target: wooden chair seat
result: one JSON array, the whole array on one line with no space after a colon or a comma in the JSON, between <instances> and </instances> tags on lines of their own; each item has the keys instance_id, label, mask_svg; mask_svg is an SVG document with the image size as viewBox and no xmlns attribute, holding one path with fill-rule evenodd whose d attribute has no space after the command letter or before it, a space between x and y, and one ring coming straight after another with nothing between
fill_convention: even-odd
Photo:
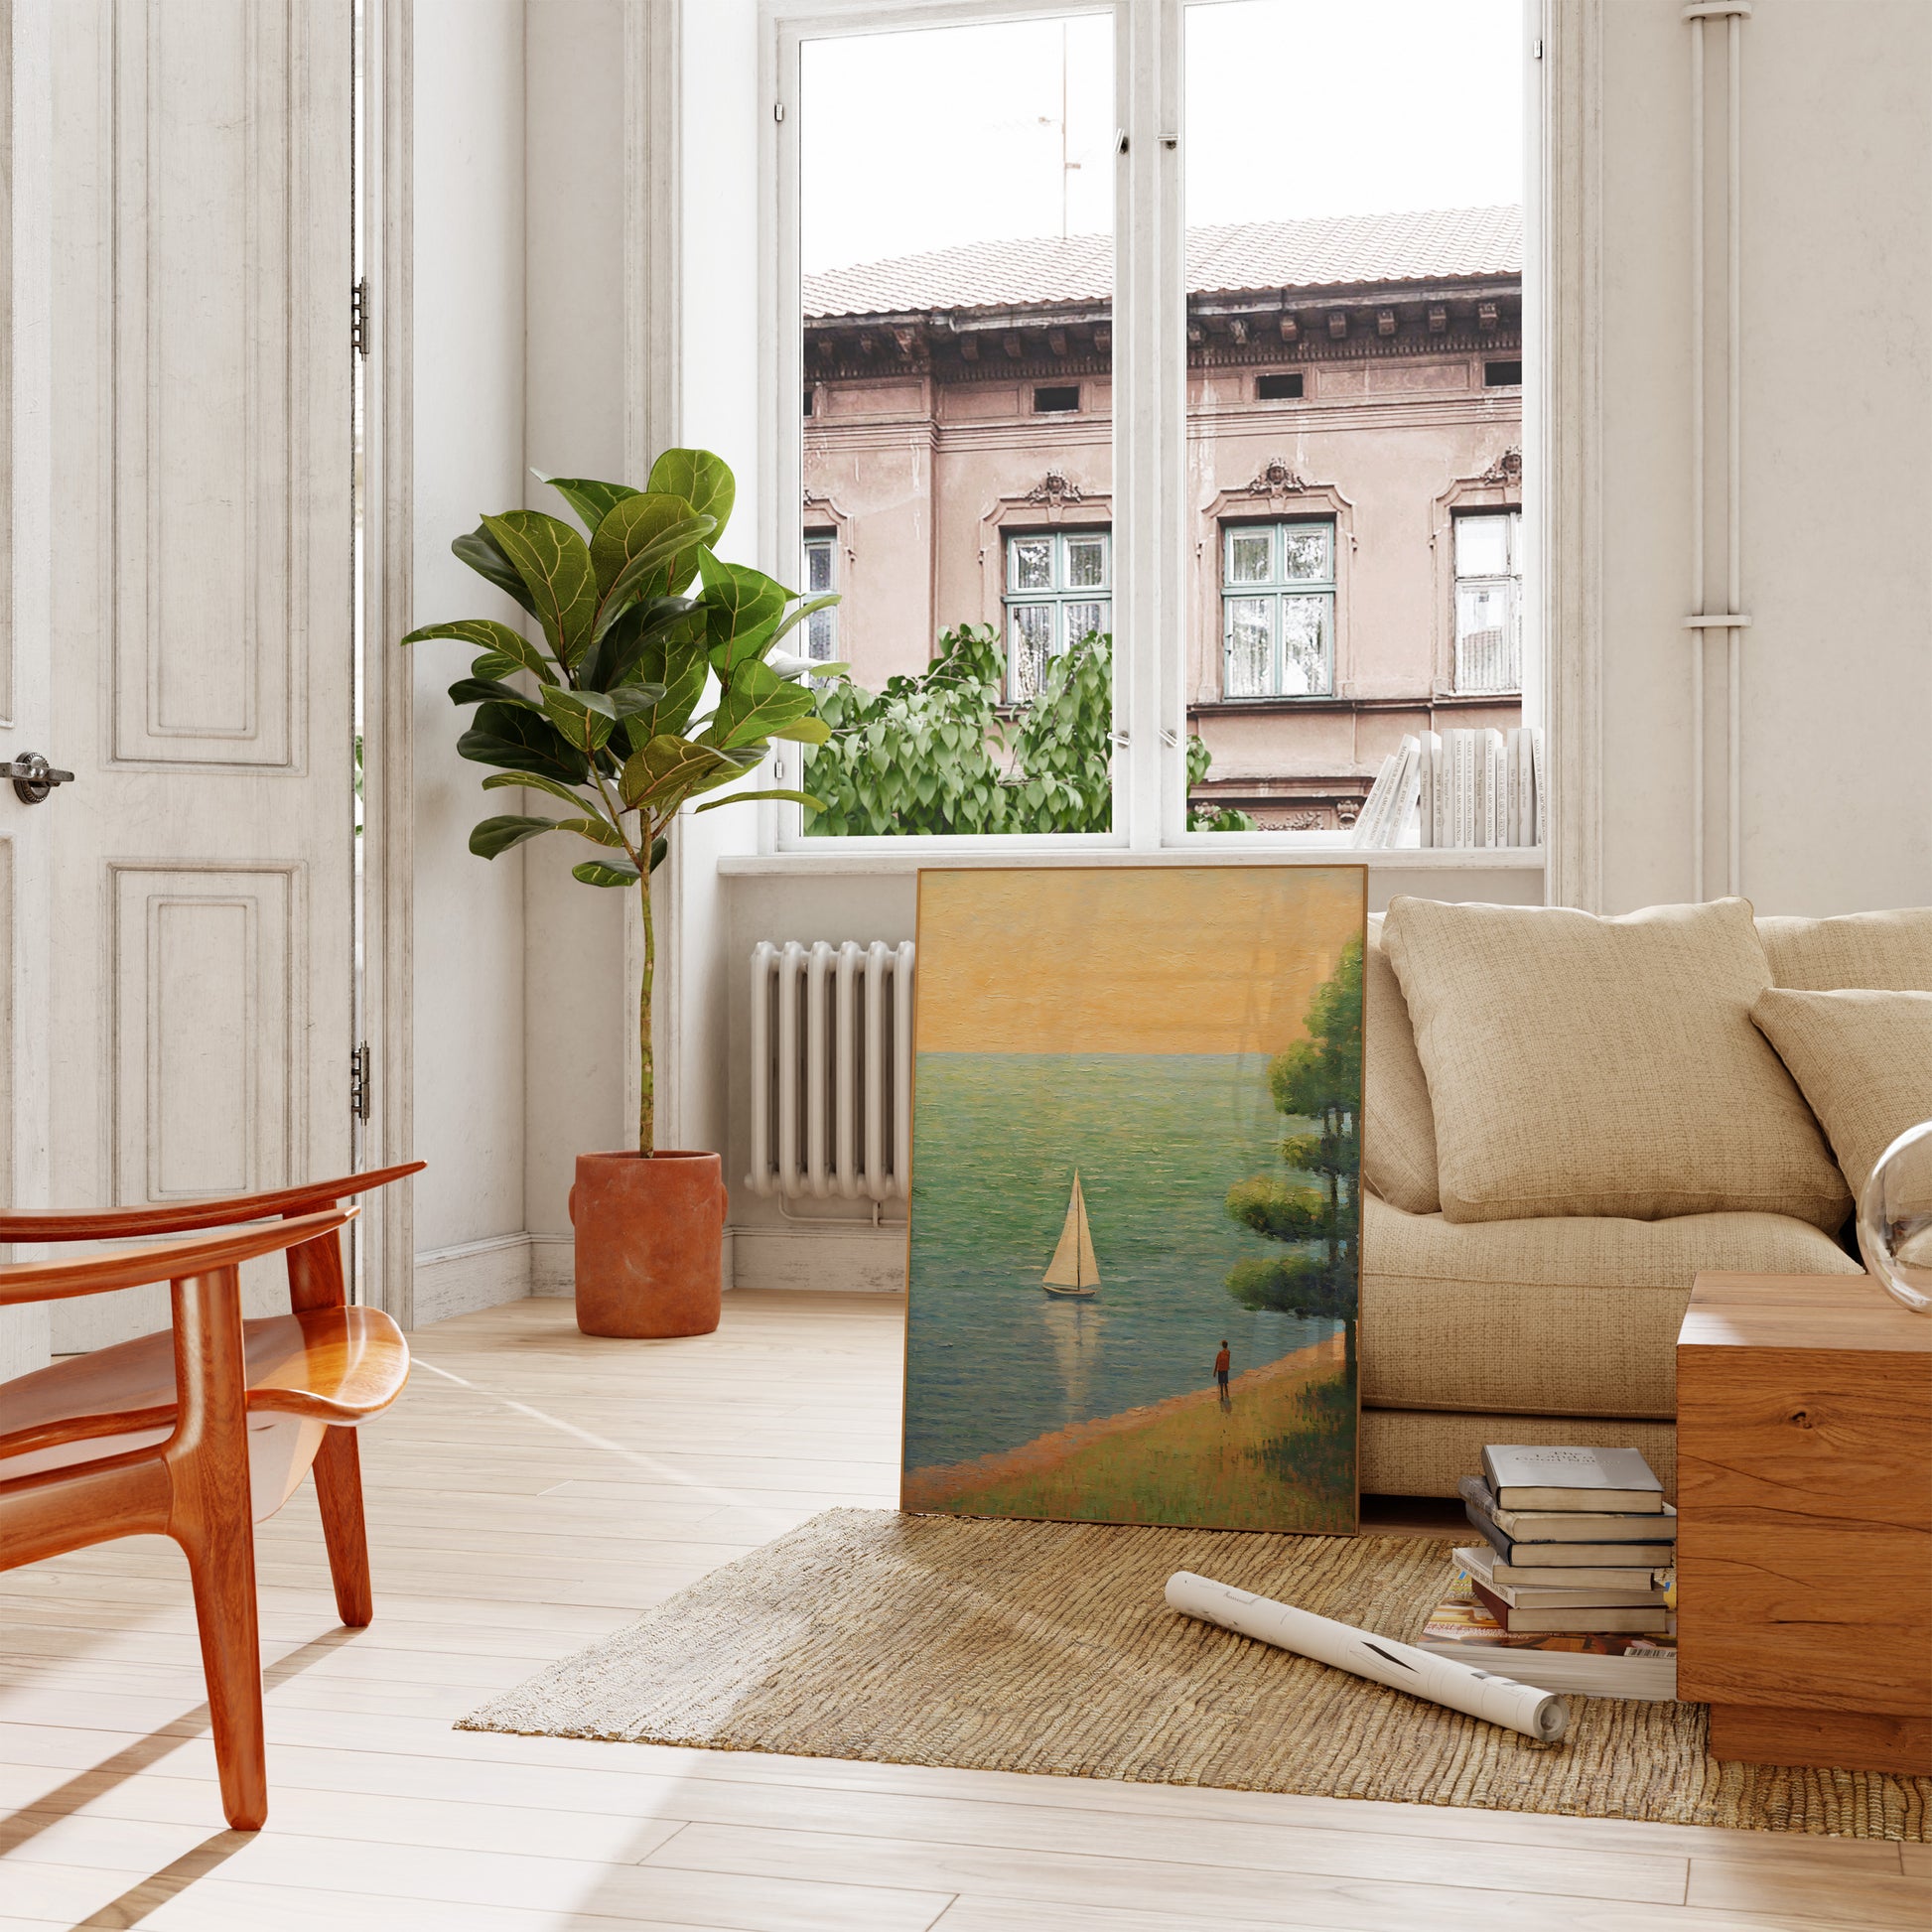
<instances>
[{"instance_id":1,"label":"wooden chair seat","mask_svg":"<svg viewBox=\"0 0 1932 1932\"><path fill-rule=\"evenodd\" d=\"M173 1336L168 1330L58 1362L0 1386L0 1480L123 1452L164 1438L175 1426L178 1408ZM242 1325L247 1381L246 1408L252 1437L277 1417L351 1427L385 1410L403 1390L409 1365L407 1342L389 1315L369 1308L337 1307L245 1320ZM266 1494L258 1480L253 1513L259 1521L286 1497ZM312 1432L288 1433L290 1448L306 1440L313 1450ZM250 1456L257 1475L267 1474L259 1454Z\"/></svg>"}]
</instances>

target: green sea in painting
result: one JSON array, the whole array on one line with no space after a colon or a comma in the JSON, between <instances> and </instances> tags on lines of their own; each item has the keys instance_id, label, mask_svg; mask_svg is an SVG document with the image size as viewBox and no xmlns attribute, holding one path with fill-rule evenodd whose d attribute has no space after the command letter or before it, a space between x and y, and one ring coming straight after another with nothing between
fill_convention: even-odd
<instances>
[{"instance_id":1,"label":"green sea in painting","mask_svg":"<svg viewBox=\"0 0 1932 1932\"><path fill-rule=\"evenodd\" d=\"M1325 1388L1308 1399L1346 1405L1346 1440L1352 1447L1354 1390L1340 1386L1340 1321L1242 1309L1225 1286L1231 1268L1246 1257L1281 1258L1284 1246L1238 1227L1224 1207L1229 1186L1256 1173L1282 1174L1281 1139L1305 1124L1284 1120L1271 1101L1264 1055L923 1053L916 1062L904 1466L909 1472L961 1464L1084 1424L1213 1387L1213 1356L1226 1338L1236 1377L1304 1350ZM1061 1233L1076 1169L1081 1178L1100 1275L1100 1292L1088 1303L1052 1298L1039 1283ZM1244 1455L1266 1487L1267 1444ZM1352 1465L1338 1506L1352 1526ZM1157 1496L1140 1520L1164 1520Z\"/></svg>"}]
</instances>

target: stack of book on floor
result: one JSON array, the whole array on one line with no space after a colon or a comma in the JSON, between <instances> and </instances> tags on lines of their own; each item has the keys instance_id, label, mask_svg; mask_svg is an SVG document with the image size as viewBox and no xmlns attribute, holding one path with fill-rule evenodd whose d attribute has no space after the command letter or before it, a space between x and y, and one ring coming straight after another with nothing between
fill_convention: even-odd
<instances>
[{"instance_id":1,"label":"stack of book on floor","mask_svg":"<svg viewBox=\"0 0 1932 1932\"><path fill-rule=\"evenodd\" d=\"M1641 1452L1624 1448L1490 1446L1482 1451L1483 1472L1458 1484L1467 1515L1483 1541L1455 1549L1457 1585L1429 1620L1421 1647L1469 1661L1471 1651L1486 1647L1510 1653L1490 1666L1499 1674L1551 1691L1662 1702L1675 1698L1674 1569L1676 1517Z\"/></svg>"}]
</instances>

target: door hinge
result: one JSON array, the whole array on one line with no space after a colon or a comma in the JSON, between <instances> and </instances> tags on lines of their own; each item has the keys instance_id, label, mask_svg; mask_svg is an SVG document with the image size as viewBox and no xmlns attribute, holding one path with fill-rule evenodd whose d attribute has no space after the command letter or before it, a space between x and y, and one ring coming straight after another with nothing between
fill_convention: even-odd
<instances>
[{"instance_id":1,"label":"door hinge","mask_svg":"<svg viewBox=\"0 0 1932 1932\"><path fill-rule=\"evenodd\" d=\"M371 1118L372 1087L371 1070L371 1049L367 1043L359 1043L351 1050L349 1087L351 1114L355 1120L365 1123Z\"/></svg>"},{"instance_id":2,"label":"door hinge","mask_svg":"<svg viewBox=\"0 0 1932 1932\"><path fill-rule=\"evenodd\" d=\"M357 356L366 359L370 351L370 307L367 278L363 277L355 282L351 290L351 344L353 351Z\"/></svg>"}]
</instances>

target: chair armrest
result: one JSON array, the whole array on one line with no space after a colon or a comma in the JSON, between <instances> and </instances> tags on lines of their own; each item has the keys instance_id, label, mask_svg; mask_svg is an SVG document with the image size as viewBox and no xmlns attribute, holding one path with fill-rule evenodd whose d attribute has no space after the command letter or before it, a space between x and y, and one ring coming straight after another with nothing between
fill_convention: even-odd
<instances>
[{"instance_id":1,"label":"chair armrest","mask_svg":"<svg viewBox=\"0 0 1932 1932\"><path fill-rule=\"evenodd\" d=\"M0 1213L0 1241L24 1243L132 1238L186 1232L319 1209L422 1172L427 1163L420 1161L252 1195L175 1202L110 1210L31 1210Z\"/></svg>"},{"instance_id":2,"label":"chair armrest","mask_svg":"<svg viewBox=\"0 0 1932 1932\"><path fill-rule=\"evenodd\" d=\"M357 1216L357 1208L338 1206L302 1217L257 1224L212 1238L87 1256L71 1261L26 1263L0 1268L0 1306L69 1299L154 1283L178 1281L232 1268L246 1260L290 1248L332 1233Z\"/></svg>"}]
</instances>

